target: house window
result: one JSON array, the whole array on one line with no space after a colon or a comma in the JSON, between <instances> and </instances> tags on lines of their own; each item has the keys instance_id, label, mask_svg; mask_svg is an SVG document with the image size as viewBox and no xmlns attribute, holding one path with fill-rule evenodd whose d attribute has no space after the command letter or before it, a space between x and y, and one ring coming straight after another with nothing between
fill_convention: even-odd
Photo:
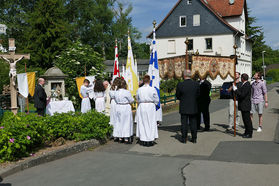
<instances>
[{"instance_id":1,"label":"house window","mask_svg":"<svg viewBox=\"0 0 279 186\"><path fill-rule=\"evenodd\" d=\"M189 39L188 41L189 41L188 47L188 51L192 51L193 49L193 39Z\"/></svg>"},{"instance_id":2,"label":"house window","mask_svg":"<svg viewBox=\"0 0 279 186\"><path fill-rule=\"evenodd\" d=\"M192 4L192 0L187 0L187 5L191 5Z\"/></svg>"},{"instance_id":3,"label":"house window","mask_svg":"<svg viewBox=\"0 0 279 186\"><path fill-rule=\"evenodd\" d=\"M193 26L200 26L200 15L198 14L194 15L193 16Z\"/></svg>"},{"instance_id":4,"label":"house window","mask_svg":"<svg viewBox=\"0 0 279 186\"><path fill-rule=\"evenodd\" d=\"M168 40L168 54L175 54L176 52L176 45L175 40Z\"/></svg>"},{"instance_id":5,"label":"house window","mask_svg":"<svg viewBox=\"0 0 279 186\"><path fill-rule=\"evenodd\" d=\"M207 38L205 39L206 43L206 50L212 50L212 38Z\"/></svg>"},{"instance_id":6,"label":"house window","mask_svg":"<svg viewBox=\"0 0 279 186\"><path fill-rule=\"evenodd\" d=\"M180 27L186 27L187 23L187 17L185 16L180 16Z\"/></svg>"}]
</instances>

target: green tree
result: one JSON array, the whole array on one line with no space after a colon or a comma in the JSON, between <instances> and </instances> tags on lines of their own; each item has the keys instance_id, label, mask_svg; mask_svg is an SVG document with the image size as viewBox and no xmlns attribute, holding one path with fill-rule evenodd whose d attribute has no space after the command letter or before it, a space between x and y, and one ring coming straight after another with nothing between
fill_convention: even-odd
<instances>
[{"instance_id":1,"label":"green tree","mask_svg":"<svg viewBox=\"0 0 279 186\"><path fill-rule=\"evenodd\" d=\"M58 56L57 56L55 61L55 65L63 71L68 76L66 80L66 91L70 98L76 106L80 105L79 95L75 80L76 77L85 77L85 65L87 70L86 75L94 75L98 78L102 78L105 67L103 63L103 59L100 54L95 51L90 45L84 45L79 41L75 42L65 50Z\"/></svg>"},{"instance_id":2,"label":"green tree","mask_svg":"<svg viewBox=\"0 0 279 186\"><path fill-rule=\"evenodd\" d=\"M34 66L39 66L43 68L48 68L52 66L56 55L66 48L69 41L68 37L69 27L68 23L65 17L66 10L64 5L65 1L63 0L39 0L35 5L33 12L29 13L26 20L30 26L28 28L26 31L26 36L27 40L26 50L27 52L31 53L31 59L28 64Z\"/></svg>"}]
</instances>

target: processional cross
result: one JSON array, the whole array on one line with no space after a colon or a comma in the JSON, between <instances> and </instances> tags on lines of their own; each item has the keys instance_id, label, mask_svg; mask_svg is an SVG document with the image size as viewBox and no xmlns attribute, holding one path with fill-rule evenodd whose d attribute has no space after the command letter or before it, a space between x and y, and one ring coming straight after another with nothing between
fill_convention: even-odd
<instances>
[{"instance_id":1,"label":"processional cross","mask_svg":"<svg viewBox=\"0 0 279 186\"><path fill-rule=\"evenodd\" d=\"M16 63L23 59L30 59L30 54L16 54L15 51L16 50L15 43L15 39L11 38L9 38L9 54L0 54L0 58L1 58L7 62L9 63L10 67L9 78L10 76L10 85L11 103L11 109L14 114L18 113L17 112L18 107L17 106L17 100L16 81L16 74L17 76L16 69Z\"/></svg>"}]
</instances>

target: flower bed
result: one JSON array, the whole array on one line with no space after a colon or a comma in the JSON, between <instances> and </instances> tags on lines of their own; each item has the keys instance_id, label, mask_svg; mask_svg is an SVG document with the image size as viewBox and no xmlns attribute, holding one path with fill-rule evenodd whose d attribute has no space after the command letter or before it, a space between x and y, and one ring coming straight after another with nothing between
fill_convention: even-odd
<instances>
[{"instance_id":1,"label":"flower bed","mask_svg":"<svg viewBox=\"0 0 279 186\"><path fill-rule=\"evenodd\" d=\"M14 161L31 155L41 148L52 143L57 139L62 137L66 140L71 140L80 141L92 139L102 140L108 137L112 133L112 128L109 124L109 117L94 111L85 114L77 113L58 114L51 116L41 117L35 114L19 114L15 116L10 112L5 113L0 124L0 162L9 161Z\"/></svg>"}]
</instances>

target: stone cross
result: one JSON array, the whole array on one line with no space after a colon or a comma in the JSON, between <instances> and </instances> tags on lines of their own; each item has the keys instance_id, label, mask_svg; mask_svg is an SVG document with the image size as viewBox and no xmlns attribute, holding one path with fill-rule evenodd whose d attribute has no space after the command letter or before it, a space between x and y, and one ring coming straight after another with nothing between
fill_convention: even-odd
<instances>
[{"instance_id":1,"label":"stone cross","mask_svg":"<svg viewBox=\"0 0 279 186\"><path fill-rule=\"evenodd\" d=\"M15 39L11 38L9 38L9 54L0 54L0 58L4 59L5 61L9 63L10 67L10 73L9 71L10 81L10 85L11 103L11 109L14 114L18 113L17 112L18 107L17 106L17 91L15 85L16 85L15 80L16 82L16 63L23 59L30 59L30 54L16 54L15 51L16 50L15 43Z\"/></svg>"}]
</instances>

